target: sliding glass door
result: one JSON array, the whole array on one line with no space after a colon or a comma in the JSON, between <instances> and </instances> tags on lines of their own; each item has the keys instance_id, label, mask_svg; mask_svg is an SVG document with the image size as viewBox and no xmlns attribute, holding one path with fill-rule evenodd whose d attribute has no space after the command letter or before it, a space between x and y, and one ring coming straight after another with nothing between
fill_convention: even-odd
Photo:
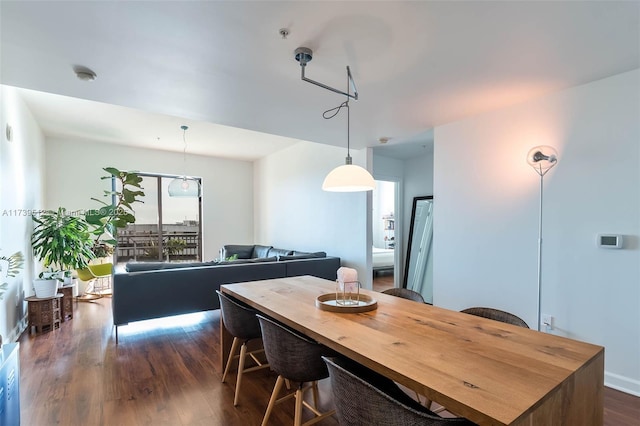
<instances>
[{"instance_id":1,"label":"sliding glass door","mask_svg":"<svg viewBox=\"0 0 640 426\"><path fill-rule=\"evenodd\" d=\"M135 261L198 261L202 259L202 197L172 197L168 196L168 186L175 176L139 173L143 180L142 184L145 194L141 203L135 203L136 222L118 233L117 262Z\"/></svg>"}]
</instances>

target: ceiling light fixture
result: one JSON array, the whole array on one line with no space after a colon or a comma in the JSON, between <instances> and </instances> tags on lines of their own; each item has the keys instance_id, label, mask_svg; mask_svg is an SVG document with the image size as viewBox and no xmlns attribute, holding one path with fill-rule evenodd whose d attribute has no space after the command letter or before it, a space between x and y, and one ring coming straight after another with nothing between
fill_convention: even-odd
<instances>
[{"instance_id":1,"label":"ceiling light fixture","mask_svg":"<svg viewBox=\"0 0 640 426\"><path fill-rule=\"evenodd\" d=\"M96 73L92 70L84 66L77 65L73 67L73 69L78 79L82 80L83 81L94 81L97 77Z\"/></svg>"},{"instance_id":2,"label":"ceiling light fixture","mask_svg":"<svg viewBox=\"0 0 640 426\"><path fill-rule=\"evenodd\" d=\"M324 112L322 116L326 119L330 119L336 116L342 108L347 108L347 156L345 159L345 164L334 169L327 175L323 182L322 189L326 191L339 192L356 192L373 190L375 187L375 181L369 172L362 167L352 164L352 158L350 155L350 126L349 99L358 100L358 93L348 65L346 68L347 72L347 91L345 92L326 85L308 78L305 75L305 70L307 63L313 58L313 53L311 49L304 47L300 47L295 50L295 59L300 63L302 80L339 94L346 96L348 99L338 106Z\"/></svg>"},{"instance_id":3,"label":"ceiling light fixture","mask_svg":"<svg viewBox=\"0 0 640 426\"><path fill-rule=\"evenodd\" d=\"M186 176L186 150L187 146L186 141L186 131L189 126L184 125L180 127L183 131L183 142L184 146L183 151L183 170L184 172L182 176L174 178L170 183L168 189L169 196L174 197L200 197L201 193L201 188L198 179Z\"/></svg>"}]
</instances>

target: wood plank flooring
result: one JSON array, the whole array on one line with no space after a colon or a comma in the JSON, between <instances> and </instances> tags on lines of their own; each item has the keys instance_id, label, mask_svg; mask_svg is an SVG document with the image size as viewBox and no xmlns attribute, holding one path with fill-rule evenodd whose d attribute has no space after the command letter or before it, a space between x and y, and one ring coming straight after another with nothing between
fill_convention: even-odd
<instances>
[{"instance_id":1,"label":"wood plank flooring","mask_svg":"<svg viewBox=\"0 0 640 426\"><path fill-rule=\"evenodd\" d=\"M21 407L22 425L35 426L62 425L172 425L257 425L261 422L276 376L267 370L249 373L243 381L239 407L232 406L236 375L232 375L223 385L219 365L219 310L183 317L174 317L166 321L152 321L152 329L143 329L140 322L120 328L120 344L116 347L111 322L111 298L104 298L91 303L78 303L72 320L62 323L59 330L37 336L22 335L20 339L21 385ZM605 426L640 426L640 399L608 388L605 392ZM291 400L275 407L270 425L293 425L294 404ZM320 402L323 410L332 407L329 385L326 379L320 383ZM319 425L338 425L337 420L332 417L321 421Z\"/></svg>"},{"instance_id":2,"label":"wood plank flooring","mask_svg":"<svg viewBox=\"0 0 640 426\"><path fill-rule=\"evenodd\" d=\"M374 275L373 280L373 290L381 292L387 289L394 287L394 278L393 271L389 272L380 272Z\"/></svg>"}]
</instances>

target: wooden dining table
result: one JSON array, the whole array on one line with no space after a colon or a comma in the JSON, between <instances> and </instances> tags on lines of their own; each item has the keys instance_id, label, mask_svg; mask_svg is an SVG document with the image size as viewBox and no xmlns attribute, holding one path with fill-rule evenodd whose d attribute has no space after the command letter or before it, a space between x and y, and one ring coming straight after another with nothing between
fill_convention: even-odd
<instances>
[{"instance_id":1,"label":"wooden dining table","mask_svg":"<svg viewBox=\"0 0 640 426\"><path fill-rule=\"evenodd\" d=\"M309 276L304 276L221 285L222 292L240 300L261 312L444 406L450 411L481 425L528 425L535 426L562 425L603 425L604 347L591 344L362 289L361 293L377 300L377 309L368 312L350 313L324 311L316 307L316 298L335 291L335 282ZM222 325L223 365L232 339Z\"/></svg>"}]
</instances>

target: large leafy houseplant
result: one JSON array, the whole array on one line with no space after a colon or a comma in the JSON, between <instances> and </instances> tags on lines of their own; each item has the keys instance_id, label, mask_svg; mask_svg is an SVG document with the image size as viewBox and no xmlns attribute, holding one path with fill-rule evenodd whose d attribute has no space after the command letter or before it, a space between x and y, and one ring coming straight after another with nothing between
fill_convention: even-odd
<instances>
[{"instance_id":1,"label":"large leafy houseplant","mask_svg":"<svg viewBox=\"0 0 640 426\"><path fill-rule=\"evenodd\" d=\"M62 271L86 267L88 263L94 256L91 250L93 243L88 223L83 217L75 212L67 213L66 209L61 207L56 211L45 211L32 219L36 223L32 237L32 244L34 255L48 268L58 271Z\"/></svg>"},{"instance_id":2,"label":"large leafy houseplant","mask_svg":"<svg viewBox=\"0 0 640 426\"><path fill-rule=\"evenodd\" d=\"M112 252L117 242L114 236L118 229L126 228L131 223L135 223L135 212L132 205L137 202L144 202L138 198L145 195L142 189L141 183L143 179L135 172L122 171L112 167L103 168L109 174L100 178L103 180L116 178L115 190L105 190L103 196L112 198L109 203L97 198L90 198L103 206L99 209L93 209L86 213L85 219L93 228L91 232L96 239L94 246L94 250L104 253L105 249Z\"/></svg>"}]
</instances>

